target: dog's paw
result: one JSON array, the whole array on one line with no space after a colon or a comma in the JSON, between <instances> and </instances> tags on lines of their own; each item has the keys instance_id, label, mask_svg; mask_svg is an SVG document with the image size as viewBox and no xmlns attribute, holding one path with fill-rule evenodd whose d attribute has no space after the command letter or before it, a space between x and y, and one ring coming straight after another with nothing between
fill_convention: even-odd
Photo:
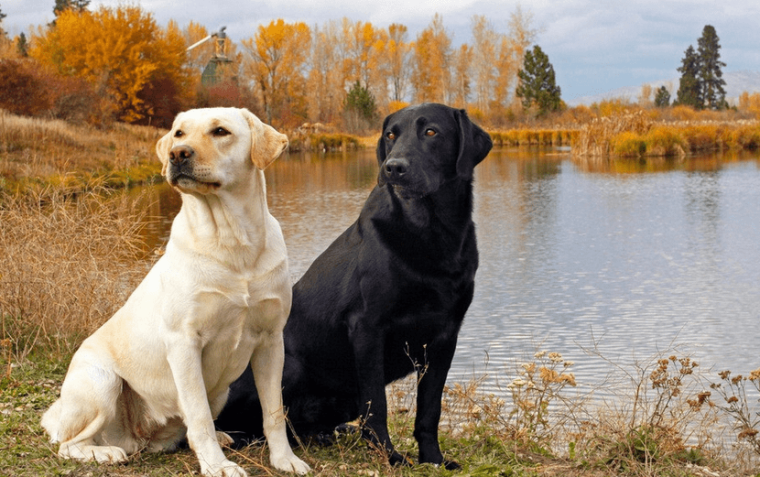
<instances>
[{"instance_id":1,"label":"dog's paw","mask_svg":"<svg viewBox=\"0 0 760 477\"><path fill-rule=\"evenodd\" d=\"M405 456L395 451L394 451L388 456L389 463L393 466L397 466L410 467L414 465L413 461Z\"/></svg>"},{"instance_id":2,"label":"dog's paw","mask_svg":"<svg viewBox=\"0 0 760 477\"><path fill-rule=\"evenodd\" d=\"M127 461L128 458L125 450L119 447L113 446L74 445L62 445L58 453L60 457L68 459L73 459L81 461L95 461L102 464L122 463Z\"/></svg>"},{"instance_id":3,"label":"dog's paw","mask_svg":"<svg viewBox=\"0 0 760 477\"><path fill-rule=\"evenodd\" d=\"M295 473L299 475L303 475L307 473L311 470L310 466L293 454L282 456L279 457L271 456L271 462L273 467L282 471Z\"/></svg>"},{"instance_id":4,"label":"dog's paw","mask_svg":"<svg viewBox=\"0 0 760 477\"><path fill-rule=\"evenodd\" d=\"M447 470L451 471L458 470L462 468L461 464L455 461L443 460L443 462L439 465Z\"/></svg>"},{"instance_id":5,"label":"dog's paw","mask_svg":"<svg viewBox=\"0 0 760 477\"><path fill-rule=\"evenodd\" d=\"M215 465L202 467L201 472L202 475L208 477L247 477L248 475L241 467L233 462L227 460Z\"/></svg>"}]
</instances>

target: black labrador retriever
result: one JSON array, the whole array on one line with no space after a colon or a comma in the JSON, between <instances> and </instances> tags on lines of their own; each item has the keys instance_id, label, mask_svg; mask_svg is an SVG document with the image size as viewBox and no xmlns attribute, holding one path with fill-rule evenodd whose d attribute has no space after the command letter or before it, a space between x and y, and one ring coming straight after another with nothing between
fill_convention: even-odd
<instances>
[{"instance_id":1,"label":"black labrador retriever","mask_svg":"<svg viewBox=\"0 0 760 477\"><path fill-rule=\"evenodd\" d=\"M401 110L386 117L376 151L380 169L378 181L356 221L320 255L293 288L293 306L284 332L285 352L283 400L295 432L300 435L331 433L337 426L361 417L363 437L387 452L391 464L409 464L408 460L395 450L387 430L386 384L417 371L418 377L417 410L414 435L419 445L419 461L457 469L458 464L443 459L437 438L443 389L455 350L459 329L473 296L478 257L472 213L473 168L485 158L493 145L488 134L471 122L464 111L429 102ZM228 402L217 422L217 427L230 433L238 442L261 436L261 413L250 369L232 385Z\"/></svg>"}]
</instances>

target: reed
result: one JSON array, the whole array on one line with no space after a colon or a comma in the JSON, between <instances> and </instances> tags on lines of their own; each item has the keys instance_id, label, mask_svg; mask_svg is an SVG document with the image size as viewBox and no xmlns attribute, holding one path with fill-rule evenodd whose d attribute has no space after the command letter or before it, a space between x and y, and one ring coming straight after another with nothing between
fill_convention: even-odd
<instances>
[{"instance_id":1,"label":"reed","mask_svg":"<svg viewBox=\"0 0 760 477\"><path fill-rule=\"evenodd\" d=\"M654 122L644 110L635 112L616 116L596 118L583 127L573 145L573 154L577 157L608 158L613 157L682 157L690 153L731 150L753 150L760 147L760 121L694 121Z\"/></svg>"}]
</instances>

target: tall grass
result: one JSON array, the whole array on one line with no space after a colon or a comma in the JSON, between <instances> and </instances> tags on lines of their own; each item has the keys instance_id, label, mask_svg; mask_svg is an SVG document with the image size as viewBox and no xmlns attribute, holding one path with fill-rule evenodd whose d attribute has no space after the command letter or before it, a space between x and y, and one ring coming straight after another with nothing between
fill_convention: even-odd
<instances>
[{"instance_id":1,"label":"tall grass","mask_svg":"<svg viewBox=\"0 0 760 477\"><path fill-rule=\"evenodd\" d=\"M134 126L117 123L103 130L58 120L49 120L19 116L0 110L0 191L13 192L40 192L47 189L48 184L56 186L56 190L65 189L72 193L93 189L99 186L118 187L158 179L160 172L160 165L154 151L156 142L163 132L159 129L143 126Z\"/></svg>"},{"instance_id":2,"label":"tall grass","mask_svg":"<svg viewBox=\"0 0 760 477\"><path fill-rule=\"evenodd\" d=\"M31 352L41 351L64 355L73 350L84 337L96 329L120 307L147 270L145 263L137 259L144 254L139 235L140 214L132 200L107 198L104 193L92 192L75 200L69 199L65 190L47 190L42 193L20 196L0 195L0 317L2 321L2 338L7 343L14 361L22 363Z\"/></svg>"},{"instance_id":3,"label":"tall grass","mask_svg":"<svg viewBox=\"0 0 760 477\"><path fill-rule=\"evenodd\" d=\"M760 122L753 120L729 121L694 121L654 122L645 111L640 110L635 112L597 118L585 125L581 130L576 141L573 145L573 154L578 157L606 158L611 157L682 157L690 153L733 150L754 150L760 147Z\"/></svg>"}]
</instances>

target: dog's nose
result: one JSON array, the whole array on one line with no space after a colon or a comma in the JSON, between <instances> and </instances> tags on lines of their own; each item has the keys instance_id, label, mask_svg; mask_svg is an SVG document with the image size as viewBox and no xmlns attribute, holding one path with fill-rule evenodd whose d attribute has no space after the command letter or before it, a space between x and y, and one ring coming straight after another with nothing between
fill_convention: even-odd
<instances>
[{"instance_id":1,"label":"dog's nose","mask_svg":"<svg viewBox=\"0 0 760 477\"><path fill-rule=\"evenodd\" d=\"M185 163L190 158L194 155L194 151L191 146L184 145L180 145L172 148L169 154L169 158L171 163L176 166Z\"/></svg>"},{"instance_id":2,"label":"dog's nose","mask_svg":"<svg viewBox=\"0 0 760 477\"><path fill-rule=\"evenodd\" d=\"M402 158L391 158L386 160L383 167L386 175L389 179L396 179L400 178L406 174L409 168L409 164L407 160Z\"/></svg>"}]
</instances>

